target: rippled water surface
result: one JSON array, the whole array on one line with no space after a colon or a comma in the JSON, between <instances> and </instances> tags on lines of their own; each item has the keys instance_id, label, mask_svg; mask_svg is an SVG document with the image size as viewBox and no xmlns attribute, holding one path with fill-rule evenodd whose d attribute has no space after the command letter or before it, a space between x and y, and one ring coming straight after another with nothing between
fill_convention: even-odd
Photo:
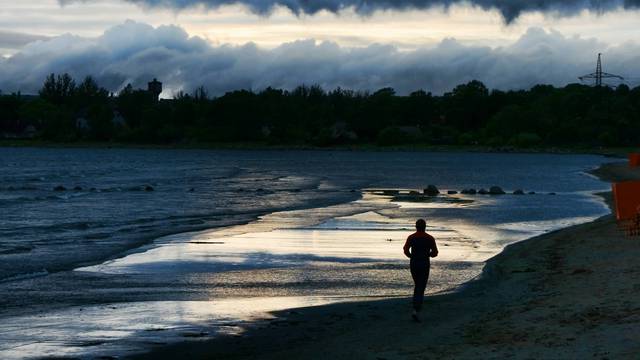
<instances>
[{"instance_id":1,"label":"rippled water surface","mask_svg":"<svg viewBox=\"0 0 640 360\"><path fill-rule=\"evenodd\" d=\"M456 208L419 211L425 215L451 219L464 218L475 224L502 226L506 232L512 223L556 221L599 214L603 212L602 205L589 201L588 192L604 188L603 184L581 172L599 164L603 159L593 156L367 152L240 151L1 148L0 153L0 279L24 274L56 271L97 262L165 234L244 223L271 212L339 204L357 199L361 194L352 191L367 187L421 188L431 183L447 189L478 188L499 185L508 190L520 188L530 191L559 193L557 197L504 198L464 212ZM498 207L511 207L514 211L492 211ZM513 231L524 231L517 225Z\"/></svg>"},{"instance_id":2,"label":"rippled water surface","mask_svg":"<svg viewBox=\"0 0 640 360\"><path fill-rule=\"evenodd\" d=\"M195 331L212 337L268 311L373 297L406 296L410 291L410 281L401 247L416 218L427 217L430 232L437 238L441 255L434 262L428 292L448 291L479 274L484 261L510 243L565 226L585 222L609 212L593 193L607 189L607 185L584 173L606 160L600 157L573 155L316 151L245 151L0 148L0 319L0 357L17 358L46 354L77 356L119 356L144 349L148 344L176 342ZM447 194L432 198L414 194L431 183L445 191L500 186L509 194L499 196ZM518 188L535 195L511 195ZM250 309L233 305L250 303Z\"/></svg>"}]
</instances>

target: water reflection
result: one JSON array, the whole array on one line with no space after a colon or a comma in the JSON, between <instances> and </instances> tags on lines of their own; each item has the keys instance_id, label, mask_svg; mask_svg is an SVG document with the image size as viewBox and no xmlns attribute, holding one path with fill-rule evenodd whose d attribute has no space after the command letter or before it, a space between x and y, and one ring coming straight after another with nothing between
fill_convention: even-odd
<instances>
[{"instance_id":1,"label":"water reflection","mask_svg":"<svg viewBox=\"0 0 640 360\"><path fill-rule=\"evenodd\" d=\"M563 196L537 196L467 197L459 195L451 197L470 201L390 202L391 197L365 194L361 200L339 205L306 210L295 210L272 213L249 224L217 230L181 234L160 238L152 244L126 256L97 265L77 269L75 273L111 279L123 274L128 283L138 285L144 293L156 291L156 299L167 299L167 293L193 292L212 301L150 301L88 307L76 307L39 316L14 317L0 327L1 358L47 353L67 355L88 354L122 354L146 347L151 343L168 343L194 337L209 337L224 332L241 332L248 322L257 318L269 318L268 311L357 299L368 296L408 295L409 278L401 248L415 218L427 216L430 231L438 240L441 255L434 260L429 292L449 290L479 274L484 260L498 253L506 244L561 227L590 220L604 213L605 207L594 206L592 197L582 193ZM575 209L588 202L590 206L580 210L577 217ZM154 290L142 286L152 282Z\"/></svg>"},{"instance_id":2,"label":"water reflection","mask_svg":"<svg viewBox=\"0 0 640 360\"><path fill-rule=\"evenodd\" d=\"M272 318L271 312L286 309L326 304L332 302L350 300L327 297L263 297L261 298L232 298L209 301L165 301L107 304L96 306L76 307L35 315L4 318L0 335L0 358L8 360L13 359L39 358L46 354L58 356L89 356L94 359L103 356L123 356L142 351L150 346L170 344L190 338L209 338L222 334L241 334L249 324L253 324L257 321Z\"/></svg>"}]
</instances>

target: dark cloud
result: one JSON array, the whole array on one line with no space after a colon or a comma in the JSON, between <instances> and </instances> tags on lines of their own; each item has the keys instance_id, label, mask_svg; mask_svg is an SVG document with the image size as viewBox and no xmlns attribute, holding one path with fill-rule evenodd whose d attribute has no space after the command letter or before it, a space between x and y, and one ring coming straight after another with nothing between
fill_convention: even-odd
<instances>
[{"instance_id":1,"label":"dark cloud","mask_svg":"<svg viewBox=\"0 0 640 360\"><path fill-rule=\"evenodd\" d=\"M44 36L28 34L16 32L0 30L0 48L5 49L18 49L27 44L39 40L45 40L49 37Z\"/></svg>"},{"instance_id":2,"label":"dark cloud","mask_svg":"<svg viewBox=\"0 0 640 360\"><path fill-rule=\"evenodd\" d=\"M360 90L374 90L389 86L404 94L419 89L440 93L450 90L453 86L475 79L485 82L489 87L504 89L524 88L540 83L559 85L576 82L579 75L594 71L596 52L605 52L605 71L627 75L640 61L640 46L634 42L611 48L593 39L566 37L559 33L532 28L517 41L509 46L496 48L464 45L453 39L446 39L432 47L403 52L390 45L372 45L362 48L345 48L331 42L299 41L284 44L274 49L262 49L252 44L241 46L213 46L199 37L191 37L181 28L174 26L155 27L130 21L106 31L101 37L91 39L65 35L29 44L9 59L0 59L0 85L4 91L36 92L47 74L67 72L78 78L91 75L111 91L117 91L129 82L141 87L154 76L163 81L170 92L183 89L189 91L204 84L214 95L241 88L258 90L270 86L290 89L302 84L319 84L328 89L338 87Z\"/></svg>"},{"instance_id":3,"label":"dark cloud","mask_svg":"<svg viewBox=\"0 0 640 360\"><path fill-rule=\"evenodd\" d=\"M470 4L485 9L496 9L502 14L507 22L511 22L523 13L532 11L553 12L562 15L570 15L585 10L604 12L619 8L639 8L640 0L126 0L126 1L146 6L153 6L174 8L178 9L201 5L214 8L225 5L234 4L243 4L256 13L267 14L276 6L283 6L298 14L304 13L313 14L323 10L334 12L338 12L344 9L351 8L360 13L366 14L376 10L394 9L398 10L413 9L423 9L442 6L447 7L456 4ZM59 0L64 3L79 0Z\"/></svg>"}]
</instances>

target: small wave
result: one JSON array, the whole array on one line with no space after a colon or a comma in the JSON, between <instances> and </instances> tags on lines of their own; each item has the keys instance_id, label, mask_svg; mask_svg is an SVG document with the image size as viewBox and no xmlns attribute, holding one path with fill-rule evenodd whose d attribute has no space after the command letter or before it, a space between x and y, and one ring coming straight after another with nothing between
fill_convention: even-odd
<instances>
[{"instance_id":1,"label":"small wave","mask_svg":"<svg viewBox=\"0 0 640 360\"><path fill-rule=\"evenodd\" d=\"M0 187L0 191L9 191L7 192L16 191L35 191L40 190L38 187L29 185L24 185L20 186L9 186L1 188Z\"/></svg>"},{"instance_id":2,"label":"small wave","mask_svg":"<svg viewBox=\"0 0 640 360\"><path fill-rule=\"evenodd\" d=\"M41 232L48 233L59 230L84 230L100 228L104 227L106 224L95 222L69 222L67 223L60 223L43 225L11 227L9 228L0 228L0 231L11 231L12 233L27 232L25 233ZM5 235L7 233L2 233Z\"/></svg>"},{"instance_id":3,"label":"small wave","mask_svg":"<svg viewBox=\"0 0 640 360\"><path fill-rule=\"evenodd\" d=\"M0 283L21 280L29 279L34 278L45 276L46 276L50 273L45 269L44 269L40 271L21 274L16 275L1 279L0 278Z\"/></svg>"},{"instance_id":4,"label":"small wave","mask_svg":"<svg viewBox=\"0 0 640 360\"><path fill-rule=\"evenodd\" d=\"M47 196L43 199L50 200L67 200L78 197L87 195L90 193L68 193L70 194L52 195ZM43 198L41 197L36 197L35 200L39 200Z\"/></svg>"},{"instance_id":5,"label":"small wave","mask_svg":"<svg viewBox=\"0 0 640 360\"><path fill-rule=\"evenodd\" d=\"M26 253L31 251L35 247L27 245L22 245L24 246L19 246L11 247L6 249L0 250L0 255L6 255L13 254Z\"/></svg>"},{"instance_id":6,"label":"small wave","mask_svg":"<svg viewBox=\"0 0 640 360\"><path fill-rule=\"evenodd\" d=\"M9 196L0 194L0 204L8 204L36 202L49 201L65 200L69 200L70 198L78 196L78 193L74 196L66 195L32 196Z\"/></svg>"},{"instance_id":7,"label":"small wave","mask_svg":"<svg viewBox=\"0 0 640 360\"><path fill-rule=\"evenodd\" d=\"M105 239L111 237L111 234L109 233L95 233L91 234L88 234L84 236L85 239L90 240L98 240Z\"/></svg>"},{"instance_id":8,"label":"small wave","mask_svg":"<svg viewBox=\"0 0 640 360\"><path fill-rule=\"evenodd\" d=\"M10 196L0 195L0 202L5 203L25 202L34 200L38 200L38 197L32 198L33 197L19 196Z\"/></svg>"}]
</instances>

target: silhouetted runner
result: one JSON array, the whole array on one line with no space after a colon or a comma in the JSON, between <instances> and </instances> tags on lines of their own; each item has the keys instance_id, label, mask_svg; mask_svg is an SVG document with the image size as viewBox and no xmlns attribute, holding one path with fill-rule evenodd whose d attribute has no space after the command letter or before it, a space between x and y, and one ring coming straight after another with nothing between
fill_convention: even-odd
<instances>
[{"instance_id":1,"label":"silhouetted runner","mask_svg":"<svg viewBox=\"0 0 640 360\"><path fill-rule=\"evenodd\" d=\"M420 218L416 223L416 232L408 237L403 248L405 255L410 258L410 268L412 277L414 282L413 305L413 310L412 317L415 321L420 322L418 315L422 307L426 287L429 275L430 265L430 258L438 256L438 251L435 239L426 232L426 221Z\"/></svg>"}]
</instances>

